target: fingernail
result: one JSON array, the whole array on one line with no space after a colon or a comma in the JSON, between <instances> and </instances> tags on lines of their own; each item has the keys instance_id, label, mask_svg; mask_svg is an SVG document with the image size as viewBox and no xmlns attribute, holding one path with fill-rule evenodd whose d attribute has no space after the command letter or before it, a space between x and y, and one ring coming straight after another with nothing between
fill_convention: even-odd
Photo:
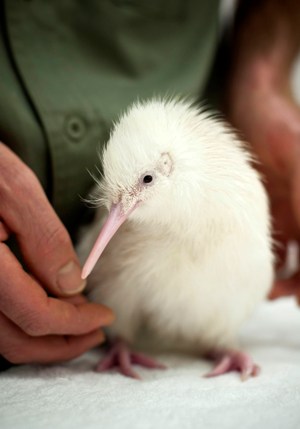
<instances>
[{"instance_id":1,"label":"fingernail","mask_svg":"<svg viewBox=\"0 0 300 429\"><path fill-rule=\"evenodd\" d=\"M97 334L98 343L99 345L103 343L104 341L105 343L106 338L105 333L101 330L100 330L97 332L98 336Z\"/></svg>"},{"instance_id":2,"label":"fingernail","mask_svg":"<svg viewBox=\"0 0 300 429\"><path fill-rule=\"evenodd\" d=\"M81 268L73 261L68 262L58 273L57 282L58 287L62 293L69 295L78 293L82 291L85 287L86 281L81 279Z\"/></svg>"},{"instance_id":3,"label":"fingernail","mask_svg":"<svg viewBox=\"0 0 300 429\"><path fill-rule=\"evenodd\" d=\"M103 322L102 320L101 326L108 326L112 324L115 320L116 319L115 315L111 309L102 305L101 307L103 318Z\"/></svg>"},{"instance_id":4,"label":"fingernail","mask_svg":"<svg viewBox=\"0 0 300 429\"><path fill-rule=\"evenodd\" d=\"M88 343L89 349L101 346L105 341L106 339L105 335L102 330L98 330L88 334L87 333Z\"/></svg>"}]
</instances>

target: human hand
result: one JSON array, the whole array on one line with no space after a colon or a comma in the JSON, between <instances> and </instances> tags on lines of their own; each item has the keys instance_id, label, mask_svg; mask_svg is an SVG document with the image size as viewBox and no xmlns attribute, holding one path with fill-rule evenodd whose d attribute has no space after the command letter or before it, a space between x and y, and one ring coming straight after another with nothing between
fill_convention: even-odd
<instances>
[{"instance_id":1,"label":"human hand","mask_svg":"<svg viewBox=\"0 0 300 429\"><path fill-rule=\"evenodd\" d=\"M294 64L298 56L300 47L300 32L299 21L300 3L293 0L266 0L259 2L244 0L238 2L230 39L230 62L225 98L226 114L234 126L240 130L243 138L249 142L260 163L257 167L262 173L270 200L273 231L278 266L284 265L287 254L287 243L294 240L299 246L300 235L300 109L293 97L290 82ZM285 295L295 295L300 305L300 269L296 274L284 281L277 281L271 294L272 298Z\"/></svg>"},{"instance_id":2,"label":"human hand","mask_svg":"<svg viewBox=\"0 0 300 429\"><path fill-rule=\"evenodd\" d=\"M12 363L44 363L67 360L75 357L104 341L104 335L100 328L112 322L113 318L112 311L101 305L89 303L77 294L83 290L84 286L80 276L81 270L68 234L50 205L34 173L12 152L4 144L0 143L0 259L1 263L0 276L0 355ZM15 235L29 272L24 271L21 265L4 242L11 235ZM54 297L48 297L46 290ZM66 298L73 295L78 295L73 298Z\"/></svg>"},{"instance_id":3,"label":"human hand","mask_svg":"<svg viewBox=\"0 0 300 429\"><path fill-rule=\"evenodd\" d=\"M260 68L261 79L253 80L252 85L239 87L237 83L230 99L229 117L233 124L242 132L242 136L249 142L260 162L257 168L261 171L270 199L274 239L278 267L285 264L287 253L287 245L289 241L296 241L299 246L300 240L300 108L293 99L288 83L278 85L268 78L264 70ZM277 280L270 296L272 298L288 295L295 295L300 305L300 269L292 276L284 280Z\"/></svg>"}]
</instances>

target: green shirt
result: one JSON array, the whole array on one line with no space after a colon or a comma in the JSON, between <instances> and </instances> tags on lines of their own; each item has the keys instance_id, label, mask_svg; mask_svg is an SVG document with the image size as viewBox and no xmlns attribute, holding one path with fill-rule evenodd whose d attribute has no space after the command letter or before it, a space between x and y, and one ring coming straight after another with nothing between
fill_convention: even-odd
<instances>
[{"instance_id":1,"label":"green shirt","mask_svg":"<svg viewBox=\"0 0 300 429\"><path fill-rule=\"evenodd\" d=\"M86 169L94 171L95 164L99 166L97 151L107 139L112 122L133 100L149 98L155 95L184 95L199 98L203 93L214 56L218 34L218 0L90 0L86 1L66 0L8 0L1 2L0 66L0 139L9 146L35 171L56 211L70 231L79 223L84 205L79 198L86 196L92 184L92 180Z\"/></svg>"}]
</instances>

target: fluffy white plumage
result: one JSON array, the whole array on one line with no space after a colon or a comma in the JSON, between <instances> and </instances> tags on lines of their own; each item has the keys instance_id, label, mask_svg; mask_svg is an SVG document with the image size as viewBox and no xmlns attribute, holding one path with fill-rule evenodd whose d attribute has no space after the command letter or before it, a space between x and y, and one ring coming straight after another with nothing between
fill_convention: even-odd
<instances>
[{"instance_id":1,"label":"fluffy white plumage","mask_svg":"<svg viewBox=\"0 0 300 429\"><path fill-rule=\"evenodd\" d=\"M116 320L110 328L111 335L133 342L140 327L146 323L151 332L166 341L199 352L233 347L240 326L270 289L273 278L273 259L270 232L270 221L267 198L258 174L251 165L250 155L232 130L221 121L182 102L154 100L131 107L115 126L103 155L103 180L100 186L100 200L109 210L112 205L120 205L122 216L128 218L112 238L88 279L88 293L92 300L106 304L115 311ZM103 223L103 209L99 209L93 225L83 236L80 251L82 260L87 256ZM144 176L152 176L152 183L144 183Z\"/></svg>"}]
</instances>

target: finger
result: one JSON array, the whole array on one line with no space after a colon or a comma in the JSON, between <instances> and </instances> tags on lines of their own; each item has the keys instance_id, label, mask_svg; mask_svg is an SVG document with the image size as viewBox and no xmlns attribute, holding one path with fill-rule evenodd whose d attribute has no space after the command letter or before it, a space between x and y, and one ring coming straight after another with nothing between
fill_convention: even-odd
<instances>
[{"instance_id":1,"label":"finger","mask_svg":"<svg viewBox=\"0 0 300 429\"><path fill-rule=\"evenodd\" d=\"M49 363L69 360L79 356L88 350L104 342L105 337L103 331L97 330L86 335L78 336L58 336L32 337L28 336L2 314L0 312L0 325L1 329L0 346L0 354L10 362L15 364L28 363Z\"/></svg>"},{"instance_id":2,"label":"finger","mask_svg":"<svg viewBox=\"0 0 300 429\"><path fill-rule=\"evenodd\" d=\"M48 297L46 293L34 279L24 271L14 256L9 249L4 243L0 243L1 276L0 289L0 309L4 314L24 331L31 336L41 336L50 334L67 335L80 335L85 334L112 322L113 315L110 309L101 305L92 303L83 303L76 305L54 298Z\"/></svg>"},{"instance_id":3,"label":"finger","mask_svg":"<svg viewBox=\"0 0 300 429\"><path fill-rule=\"evenodd\" d=\"M295 218L296 225L298 229L298 240L300 237L300 154L298 154L297 161L296 163L295 161L295 166L293 172L293 177L291 183L291 202Z\"/></svg>"},{"instance_id":4,"label":"finger","mask_svg":"<svg viewBox=\"0 0 300 429\"><path fill-rule=\"evenodd\" d=\"M36 278L54 294L65 295L75 294L83 290L85 284L81 278L81 269L70 239L69 235L48 201L38 180L32 171L12 152L4 145L0 143L0 164L1 178L0 187L1 217L6 226L15 234L21 249L22 254L26 263Z\"/></svg>"},{"instance_id":5,"label":"finger","mask_svg":"<svg viewBox=\"0 0 300 429\"><path fill-rule=\"evenodd\" d=\"M61 300L75 305L85 303L89 302L88 301L88 299L84 296L80 294L79 294L77 295L76 295L68 297L62 297L60 298Z\"/></svg>"},{"instance_id":6,"label":"finger","mask_svg":"<svg viewBox=\"0 0 300 429\"><path fill-rule=\"evenodd\" d=\"M2 221L0 219L0 242L6 241L8 239L9 235L9 231L8 229Z\"/></svg>"},{"instance_id":7,"label":"finger","mask_svg":"<svg viewBox=\"0 0 300 429\"><path fill-rule=\"evenodd\" d=\"M300 295L299 290L300 292L300 286L299 277L295 278L294 277L284 280L280 280L276 281L268 297L271 299L271 300L289 296Z\"/></svg>"},{"instance_id":8,"label":"finger","mask_svg":"<svg viewBox=\"0 0 300 429\"><path fill-rule=\"evenodd\" d=\"M285 268L287 259L287 249L288 244L287 240L285 240L281 238L281 240L274 240L275 244L274 249L276 257L275 260L276 269L277 271L286 269Z\"/></svg>"}]
</instances>

